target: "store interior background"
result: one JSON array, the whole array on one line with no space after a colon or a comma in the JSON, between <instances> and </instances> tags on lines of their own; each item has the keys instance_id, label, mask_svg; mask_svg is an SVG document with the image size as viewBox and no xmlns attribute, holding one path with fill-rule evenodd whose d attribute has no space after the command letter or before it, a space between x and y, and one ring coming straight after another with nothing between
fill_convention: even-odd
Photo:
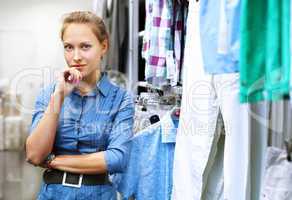
<instances>
[{"instance_id":1,"label":"store interior background","mask_svg":"<svg viewBox=\"0 0 292 200\"><path fill-rule=\"evenodd\" d=\"M63 55L63 49L59 34L62 14L77 10L88 10L93 11L94 2L99 0L29 0L22 1L16 0L0 0L0 200L31 200L35 198L40 186L42 170L26 163L24 153L24 141L27 136L35 99L38 92L41 87L51 82L59 71L66 66ZM270 112L269 119L270 126L268 132L269 138L269 145L277 147L284 148L284 138L292 138L292 127L291 122L292 118L291 105L286 101L280 101L269 105ZM134 60L127 58L129 66L133 66L127 73L127 77L131 77L129 83L134 83L128 88L135 92L137 80L143 80L144 77L143 62L137 61L140 54L138 47L138 43L131 44L137 47L132 52ZM134 34L144 28L142 22L135 27ZM135 16L137 13L133 13L132 19L136 19L144 15ZM141 6L137 9L141 14L145 7ZM130 0L134 2L140 2L143 0ZM133 35L133 31L129 31L129 36Z\"/></svg>"}]
</instances>

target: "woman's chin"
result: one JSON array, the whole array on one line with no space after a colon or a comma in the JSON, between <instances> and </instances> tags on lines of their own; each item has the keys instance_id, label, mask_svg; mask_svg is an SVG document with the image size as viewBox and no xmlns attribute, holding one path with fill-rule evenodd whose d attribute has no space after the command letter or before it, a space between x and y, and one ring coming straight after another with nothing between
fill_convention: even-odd
<instances>
[{"instance_id":1,"label":"woman's chin","mask_svg":"<svg viewBox=\"0 0 292 200\"><path fill-rule=\"evenodd\" d=\"M80 71L83 78L84 79L87 75L88 77L88 73L85 72L87 71Z\"/></svg>"}]
</instances>

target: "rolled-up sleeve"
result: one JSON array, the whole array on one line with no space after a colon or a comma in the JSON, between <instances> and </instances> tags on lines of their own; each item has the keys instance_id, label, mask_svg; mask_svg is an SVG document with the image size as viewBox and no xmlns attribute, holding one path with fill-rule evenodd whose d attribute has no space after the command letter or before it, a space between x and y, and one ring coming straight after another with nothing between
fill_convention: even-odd
<instances>
[{"instance_id":1,"label":"rolled-up sleeve","mask_svg":"<svg viewBox=\"0 0 292 200\"><path fill-rule=\"evenodd\" d=\"M113 123L112 130L109 136L109 144L105 153L105 158L107 169L109 173L116 173L123 172L126 168L129 156L131 145L130 140L133 134L134 109L134 105L132 96L126 92L121 104L118 112L115 118Z\"/></svg>"},{"instance_id":2,"label":"rolled-up sleeve","mask_svg":"<svg viewBox=\"0 0 292 200\"><path fill-rule=\"evenodd\" d=\"M42 118L45 111L47 107L50 100L50 96L54 89L54 85L50 85L50 86L46 88L41 90L38 95L35 102L34 109L32 116L32 118L31 125L29 130L29 134L33 133L32 132L36 127L41 118Z\"/></svg>"}]
</instances>

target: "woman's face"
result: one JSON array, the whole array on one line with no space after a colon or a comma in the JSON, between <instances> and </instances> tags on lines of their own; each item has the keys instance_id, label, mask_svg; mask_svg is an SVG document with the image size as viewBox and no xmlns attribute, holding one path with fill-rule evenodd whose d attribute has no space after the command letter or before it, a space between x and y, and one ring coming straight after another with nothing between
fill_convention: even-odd
<instances>
[{"instance_id":1,"label":"woman's face","mask_svg":"<svg viewBox=\"0 0 292 200\"><path fill-rule=\"evenodd\" d=\"M64 53L67 64L70 68L74 67L81 72L83 78L91 74L96 72L97 69L100 70L100 66L102 55L103 57L107 50L107 42L105 41L101 43L99 41L88 24L73 24L68 25L65 31L63 37Z\"/></svg>"}]
</instances>

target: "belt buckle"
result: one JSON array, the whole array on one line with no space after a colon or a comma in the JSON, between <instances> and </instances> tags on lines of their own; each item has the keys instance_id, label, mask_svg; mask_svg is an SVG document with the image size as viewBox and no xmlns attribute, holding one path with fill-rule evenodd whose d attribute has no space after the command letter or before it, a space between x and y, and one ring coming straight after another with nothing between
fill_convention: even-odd
<instances>
[{"instance_id":1,"label":"belt buckle","mask_svg":"<svg viewBox=\"0 0 292 200\"><path fill-rule=\"evenodd\" d=\"M80 174L79 176L79 180L78 184L74 184L66 183L67 172L64 172L63 175L62 185L65 186L71 187L80 188L82 183L83 178L83 174Z\"/></svg>"}]
</instances>

